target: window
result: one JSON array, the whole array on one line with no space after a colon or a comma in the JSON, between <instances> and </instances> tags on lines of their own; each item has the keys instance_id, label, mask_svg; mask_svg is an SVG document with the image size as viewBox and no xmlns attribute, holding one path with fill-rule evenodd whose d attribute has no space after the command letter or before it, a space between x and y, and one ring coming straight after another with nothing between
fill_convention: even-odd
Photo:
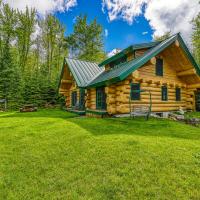
<instances>
[{"instance_id":1,"label":"window","mask_svg":"<svg viewBox=\"0 0 200 200\"><path fill-rule=\"evenodd\" d=\"M198 90L195 92L195 97L196 107L196 111L200 111L200 89L196 89Z\"/></svg>"},{"instance_id":2,"label":"window","mask_svg":"<svg viewBox=\"0 0 200 200\"><path fill-rule=\"evenodd\" d=\"M140 83L132 83L131 86L131 100L140 100Z\"/></svg>"},{"instance_id":3,"label":"window","mask_svg":"<svg viewBox=\"0 0 200 200\"><path fill-rule=\"evenodd\" d=\"M120 58L118 58L118 59L113 61L109 64L110 68L112 68L121 63L123 63L127 61L127 56L126 55Z\"/></svg>"},{"instance_id":4,"label":"window","mask_svg":"<svg viewBox=\"0 0 200 200\"><path fill-rule=\"evenodd\" d=\"M79 105L79 109L84 110L85 108L85 90L81 88L80 91L80 96Z\"/></svg>"},{"instance_id":5,"label":"window","mask_svg":"<svg viewBox=\"0 0 200 200\"><path fill-rule=\"evenodd\" d=\"M71 95L71 106L76 106L77 100L77 92L75 91L73 91Z\"/></svg>"},{"instance_id":6,"label":"window","mask_svg":"<svg viewBox=\"0 0 200 200\"><path fill-rule=\"evenodd\" d=\"M163 59L157 58L156 59L156 75L159 76L163 76Z\"/></svg>"},{"instance_id":7,"label":"window","mask_svg":"<svg viewBox=\"0 0 200 200\"><path fill-rule=\"evenodd\" d=\"M103 87L101 88L97 88L96 91L96 109L102 110L106 110L106 99L105 88Z\"/></svg>"},{"instance_id":8,"label":"window","mask_svg":"<svg viewBox=\"0 0 200 200\"><path fill-rule=\"evenodd\" d=\"M167 101L168 99L168 90L166 86L162 86L162 101Z\"/></svg>"},{"instance_id":9,"label":"window","mask_svg":"<svg viewBox=\"0 0 200 200\"><path fill-rule=\"evenodd\" d=\"M181 101L181 88L179 88L177 87L175 92L176 96L176 101Z\"/></svg>"}]
</instances>

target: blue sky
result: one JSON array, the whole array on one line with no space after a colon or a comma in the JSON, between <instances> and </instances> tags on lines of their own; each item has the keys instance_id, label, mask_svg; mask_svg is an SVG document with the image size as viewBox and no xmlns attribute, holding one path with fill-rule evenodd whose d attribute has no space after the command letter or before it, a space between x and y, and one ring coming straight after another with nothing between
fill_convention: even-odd
<instances>
[{"instance_id":1,"label":"blue sky","mask_svg":"<svg viewBox=\"0 0 200 200\"><path fill-rule=\"evenodd\" d=\"M105 51L109 52L116 48L122 49L134 43L138 43L151 41L153 36L160 36L169 31L173 34L179 32L181 33L186 43L190 45L192 32L192 19L196 17L200 10L200 5L199 0L3 0L4 3L8 3L12 8L22 10L20 11L25 11L26 6L36 9L39 15L44 16L50 13L55 15L66 27L66 35L67 35L73 32L74 19L77 15L84 14L88 15L88 22L96 18L97 20L108 33L107 38L104 34ZM142 33L146 32L146 34Z\"/></svg>"},{"instance_id":2,"label":"blue sky","mask_svg":"<svg viewBox=\"0 0 200 200\"><path fill-rule=\"evenodd\" d=\"M102 12L102 6L101 1L93 0L79 0L77 6L64 13L56 13L57 18L61 21L61 23L65 25L66 29L66 35L68 35L73 32L73 30L74 20L76 16L82 14L86 14L88 17L88 21L90 21L96 18L98 22L102 25L104 32L106 28L108 31L108 36L106 37L104 33L105 52L109 52L114 48L118 48L122 49L125 48L131 44L136 43L147 42L152 40L152 35L153 33L151 28L148 22L144 17L143 15L140 16L136 18L132 25L130 25L125 21L119 19L115 21L110 22L107 15L106 14ZM142 33L144 32L148 32L148 33L144 35Z\"/></svg>"}]
</instances>

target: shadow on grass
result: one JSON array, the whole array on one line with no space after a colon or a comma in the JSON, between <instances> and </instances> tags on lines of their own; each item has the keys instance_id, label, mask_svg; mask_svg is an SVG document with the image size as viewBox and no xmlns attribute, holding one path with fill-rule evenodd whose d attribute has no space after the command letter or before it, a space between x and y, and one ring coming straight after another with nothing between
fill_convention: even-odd
<instances>
[{"instance_id":1,"label":"shadow on grass","mask_svg":"<svg viewBox=\"0 0 200 200\"><path fill-rule=\"evenodd\" d=\"M26 112L22 113L15 111L17 112L9 112L1 113L0 115L0 119L3 118L35 118L46 118L44 117L51 118L56 118L65 119L77 117L79 116L73 113L70 113L63 110L55 109L42 109L35 112Z\"/></svg>"},{"instance_id":2,"label":"shadow on grass","mask_svg":"<svg viewBox=\"0 0 200 200\"><path fill-rule=\"evenodd\" d=\"M129 119L131 118L108 118L104 119L90 118L79 118L78 115L61 110L57 109L44 109L37 112L27 113L11 112L0 114L0 118L38 118L54 118L63 119L73 123L86 130L92 134L96 136L107 135L132 135L162 137L168 137L175 138L196 140L200 140L200 128L193 127L189 125L183 124L178 122L174 122L169 120L151 118L148 122L143 118Z\"/></svg>"},{"instance_id":3,"label":"shadow on grass","mask_svg":"<svg viewBox=\"0 0 200 200\"><path fill-rule=\"evenodd\" d=\"M77 119L69 119L69 121L74 123L83 128L92 134L96 136L107 135L115 134L116 135L131 135L148 136L167 137L184 139L199 140L200 140L200 128L193 127L185 124L164 119L158 119L152 118L148 121L144 120L144 118L138 118L134 119L126 118L117 119L113 118L103 119L97 119L91 118L93 119L85 118L79 119L75 118Z\"/></svg>"}]
</instances>

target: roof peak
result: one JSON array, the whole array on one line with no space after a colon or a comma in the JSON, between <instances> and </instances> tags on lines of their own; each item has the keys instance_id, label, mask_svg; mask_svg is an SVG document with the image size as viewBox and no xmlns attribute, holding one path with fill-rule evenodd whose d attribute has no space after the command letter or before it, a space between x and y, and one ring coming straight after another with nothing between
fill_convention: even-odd
<instances>
[{"instance_id":1,"label":"roof peak","mask_svg":"<svg viewBox=\"0 0 200 200\"><path fill-rule=\"evenodd\" d=\"M143 43L133 44L124 49L118 53L108 58L99 64L100 67L110 63L111 62L115 60L124 56L127 52L128 51L133 51L141 49L149 48L153 48L154 47L162 42L166 41L168 39L172 38L172 37L180 35L180 33L176 33L165 39L160 41L154 41Z\"/></svg>"},{"instance_id":2,"label":"roof peak","mask_svg":"<svg viewBox=\"0 0 200 200\"><path fill-rule=\"evenodd\" d=\"M157 55L172 44L173 44L177 39L180 44L180 46L183 50L188 58L189 59L196 70L197 74L200 75L200 68L189 51L187 47L179 33L173 35L157 44L155 47L153 47L147 51L141 56L127 62L119 64L114 68L112 70L106 71L103 73L88 85L88 87L98 87L111 84L124 80L131 73L136 70L143 65L148 62L151 58L156 56Z\"/></svg>"},{"instance_id":3,"label":"roof peak","mask_svg":"<svg viewBox=\"0 0 200 200\"><path fill-rule=\"evenodd\" d=\"M98 63L93 61L84 60L76 58L65 57L65 59L75 60L83 62L93 63L98 65Z\"/></svg>"}]
</instances>

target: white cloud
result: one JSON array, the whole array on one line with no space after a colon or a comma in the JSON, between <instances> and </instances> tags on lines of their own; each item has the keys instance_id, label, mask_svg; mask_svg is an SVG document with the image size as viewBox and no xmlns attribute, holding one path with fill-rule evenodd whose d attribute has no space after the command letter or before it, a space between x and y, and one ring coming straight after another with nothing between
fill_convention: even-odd
<instances>
[{"instance_id":1,"label":"white cloud","mask_svg":"<svg viewBox=\"0 0 200 200\"><path fill-rule=\"evenodd\" d=\"M73 24L75 24L77 19L77 16L75 16L72 21Z\"/></svg>"},{"instance_id":2,"label":"white cloud","mask_svg":"<svg viewBox=\"0 0 200 200\"><path fill-rule=\"evenodd\" d=\"M108 30L109 29L105 29L104 32L105 37L108 37L108 33L109 35Z\"/></svg>"},{"instance_id":3,"label":"white cloud","mask_svg":"<svg viewBox=\"0 0 200 200\"><path fill-rule=\"evenodd\" d=\"M71 8L77 5L77 0L3 0L4 3L8 3L12 8L22 10L20 11L24 11L26 8L26 6L30 8L35 8L38 12L39 14L44 15L48 13L52 13L57 11L62 12L67 11Z\"/></svg>"},{"instance_id":4,"label":"white cloud","mask_svg":"<svg viewBox=\"0 0 200 200\"><path fill-rule=\"evenodd\" d=\"M147 0L103 0L102 6L104 11L107 9L109 18L110 21L117 20L115 19L121 18L126 21L130 24L132 24L134 18L139 15L142 14L142 7Z\"/></svg>"},{"instance_id":5,"label":"white cloud","mask_svg":"<svg viewBox=\"0 0 200 200\"><path fill-rule=\"evenodd\" d=\"M37 22L34 27L34 31L31 35L31 40L33 40L31 41L36 40L37 37L42 34L42 31L39 25L38 24Z\"/></svg>"},{"instance_id":6,"label":"white cloud","mask_svg":"<svg viewBox=\"0 0 200 200\"><path fill-rule=\"evenodd\" d=\"M118 49L114 49L108 53L107 56L110 57L120 52L122 50Z\"/></svg>"},{"instance_id":7,"label":"white cloud","mask_svg":"<svg viewBox=\"0 0 200 200\"><path fill-rule=\"evenodd\" d=\"M77 1L75 0L67 0L65 4L66 11L67 9L68 11L71 7L75 7L77 5Z\"/></svg>"},{"instance_id":8,"label":"white cloud","mask_svg":"<svg viewBox=\"0 0 200 200\"><path fill-rule=\"evenodd\" d=\"M150 21L149 22L150 25L154 31L154 36L160 36L164 34L166 32L170 31L173 33L181 32L184 38L188 43L191 40L192 26L191 20L197 15L200 10L200 6L198 3L199 0L167 0L169 1L163 0L159 0L159 2L155 0L151 0L147 5L145 13L145 18Z\"/></svg>"},{"instance_id":9,"label":"white cloud","mask_svg":"<svg viewBox=\"0 0 200 200\"><path fill-rule=\"evenodd\" d=\"M144 31L146 32L142 32L142 35L147 35L148 33L148 31Z\"/></svg>"},{"instance_id":10,"label":"white cloud","mask_svg":"<svg viewBox=\"0 0 200 200\"><path fill-rule=\"evenodd\" d=\"M166 32L170 31L173 33L181 32L183 36L186 41L190 41L191 38L192 26L191 20L196 16L200 10L200 4L198 4L199 0L103 0L102 6L104 11L107 10L109 19L111 21L118 19L122 19L126 21L130 24L132 24L136 17L144 13L145 18L148 20L150 25L154 31L154 35L160 36Z\"/></svg>"}]
</instances>

